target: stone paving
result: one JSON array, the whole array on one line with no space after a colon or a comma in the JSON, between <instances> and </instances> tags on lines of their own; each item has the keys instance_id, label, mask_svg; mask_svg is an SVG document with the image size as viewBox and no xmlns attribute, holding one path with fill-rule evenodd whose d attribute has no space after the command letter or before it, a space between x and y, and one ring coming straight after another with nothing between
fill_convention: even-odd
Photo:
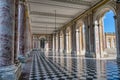
<instances>
[{"instance_id":1,"label":"stone paving","mask_svg":"<svg viewBox=\"0 0 120 80\"><path fill-rule=\"evenodd\" d=\"M34 51L32 62L31 70L30 73L29 80L120 80L120 64L117 63L116 60L106 60L105 59L103 60L89 59L85 58L87 59L79 58L70 58L70 57L68 58L60 56L62 57L45 57L43 52L38 51Z\"/></svg>"}]
</instances>

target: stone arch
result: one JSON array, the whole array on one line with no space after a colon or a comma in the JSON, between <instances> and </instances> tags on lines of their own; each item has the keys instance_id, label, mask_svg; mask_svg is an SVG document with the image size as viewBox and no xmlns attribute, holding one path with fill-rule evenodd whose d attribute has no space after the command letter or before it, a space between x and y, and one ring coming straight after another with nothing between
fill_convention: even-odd
<instances>
[{"instance_id":1,"label":"stone arch","mask_svg":"<svg viewBox=\"0 0 120 80\"><path fill-rule=\"evenodd\" d=\"M42 36L44 35L40 36L39 35L39 39L43 39L42 38L46 39L46 36Z\"/></svg>"},{"instance_id":2,"label":"stone arch","mask_svg":"<svg viewBox=\"0 0 120 80\"><path fill-rule=\"evenodd\" d=\"M42 36L39 36L40 45L39 43L39 45L41 49L44 49L45 47L45 42L46 38L43 34Z\"/></svg>"},{"instance_id":3,"label":"stone arch","mask_svg":"<svg viewBox=\"0 0 120 80\"><path fill-rule=\"evenodd\" d=\"M69 26L68 28L67 26L66 30L66 34L67 33L71 31Z\"/></svg>"},{"instance_id":4,"label":"stone arch","mask_svg":"<svg viewBox=\"0 0 120 80\"><path fill-rule=\"evenodd\" d=\"M99 20L100 17L104 16L104 15L107 11L112 10L116 16L116 12L114 4L107 4L101 7L95 11L93 21Z\"/></svg>"},{"instance_id":5,"label":"stone arch","mask_svg":"<svg viewBox=\"0 0 120 80\"><path fill-rule=\"evenodd\" d=\"M116 9L115 11L116 8L114 4L114 2L110 2L108 3L105 5L104 5L95 11L93 19L95 26L99 26L98 27L99 34L98 32L99 40L99 54L100 52L99 56L102 57L104 57L107 53L104 51L105 47L105 36L104 31L103 18L106 12L107 12L111 10L114 14L115 16L116 14ZM98 50L97 48L96 50ZM116 27L115 28L116 30ZM96 34L96 33L95 32L95 34ZM96 55L97 57L97 54Z\"/></svg>"}]
</instances>

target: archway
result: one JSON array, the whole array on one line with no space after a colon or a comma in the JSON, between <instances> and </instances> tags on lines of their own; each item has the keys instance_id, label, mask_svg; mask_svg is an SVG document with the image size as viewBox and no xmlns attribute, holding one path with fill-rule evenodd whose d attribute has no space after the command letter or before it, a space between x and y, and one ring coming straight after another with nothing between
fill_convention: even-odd
<instances>
[{"instance_id":1,"label":"archway","mask_svg":"<svg viewBox=\"0 0 120 80\"><path fill-rule=\"evenodd\" d=\"M76 47L77 55L80 56L84 56L85 54L85 28L84 24L81 20L79 21L78 21L76 29Z\"/></svg>"},{"instance_id":2,"label":"archway","mask_svg":"<svg viewBox=\"0 0 120 80\"><path fill-rule=\"evenodd\" d=\"M45 40L46 39L42 38L40 40L40 48L43 49L45 48Z\"/></svg>"},{"instance_id":3,"label":"archway","mask_svg":"<svg viewBox=\"0 0 120 80\"><path fill-rule=\"evenodd\" d=\"M46 36L42 35L44 36L39 36L39 47L41 50L45 50L46 46L46 38L47 40Z\"/></svg>"},{"instance_id":4,"label":"archway","mask_svg":"<svg viewBox=\"0 0 120 80\"><path fill-rule=\"evenodd\" d=\"M104 41L105 39L104 43L105 41L104 46L104 50L103 48L104 52L106 52L108 57L112 57L110 56L114 57L112 56L116 57L116 40L115 27L114 14L115 13L111 10L109 10L109 11L105 13L103 18L104 26L104 33L103 31L104 35Z\"/></svg>"},{"instance_id":5,"label":"archway","mask_svg":"<svg viewBox=\"0 0 120 80\"><path fill-rule=\"evenodd\" d=\"M98 56L102 58L103 57L113 57L113 55L115 59L117 53L116 50L116 30L114 16L116 15L115 11L113 7L106 5L108 6L104 6L104 7L99 9L99 14L98 12L96 16L95 14L96 19L95 22L95 26L98 26L98 34L99 35L95 35L100 37L96 38L100 40L96 41L98 44L96 48L100 48L95 50L99 50L98 51L96 54L96 56ZM97 32L95 33L96 34L97 34Z\"/></svg>"}]
</instances>

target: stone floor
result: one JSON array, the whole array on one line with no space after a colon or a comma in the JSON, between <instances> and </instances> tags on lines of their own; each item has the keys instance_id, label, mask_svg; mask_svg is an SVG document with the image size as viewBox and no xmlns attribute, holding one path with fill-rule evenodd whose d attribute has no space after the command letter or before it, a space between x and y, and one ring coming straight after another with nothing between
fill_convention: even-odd
<instances>
[{"instance_id":1,"label":"stone floor","mask_svg":"<svg viewBox=\"0 0 120 80\"><path fill-rule=\"evenodd\" d=\"M33 56L31 69L30 73L29 80L120 80L120 64L116 63L116 60L105 60L107 59L101 60L91 59L77 58L73 57L75 58L67 57L69 58L64 57L60 56L62 57L45 57L43 53L39 51L34 51L34 55Z\"/></svg>"}]
</instances>

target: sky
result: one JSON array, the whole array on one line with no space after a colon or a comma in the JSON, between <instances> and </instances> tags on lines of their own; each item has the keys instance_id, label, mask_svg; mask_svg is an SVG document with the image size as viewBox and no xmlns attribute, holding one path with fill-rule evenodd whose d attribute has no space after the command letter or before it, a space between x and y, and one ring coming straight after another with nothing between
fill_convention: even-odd
<instances>
[{"instance_id":1,"label":"sky","mask_svg":"<svg viewBox=\"0 0 120 80\"><path fill-rule=\"evenodd\" d=\"M115 32L115 25L114 16L113 18L114 14L112 10L108 11L110 12L105 13L103 21L104 21L104 32Z\"/></svg>"}]
</instances>

